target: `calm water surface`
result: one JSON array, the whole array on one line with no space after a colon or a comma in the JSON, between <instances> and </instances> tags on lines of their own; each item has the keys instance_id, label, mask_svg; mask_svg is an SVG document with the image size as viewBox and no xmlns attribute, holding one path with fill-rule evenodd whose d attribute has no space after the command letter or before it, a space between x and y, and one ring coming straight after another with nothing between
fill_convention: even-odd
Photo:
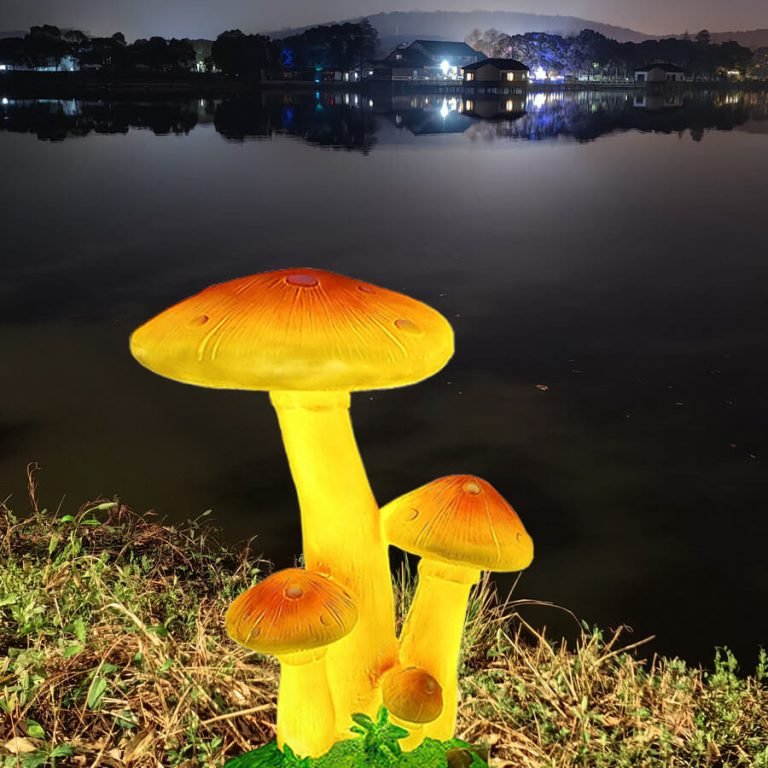
<instances>
[{"instance_id":1,"label":"calm water surface","mask_svg":"<svg viewBox=\"0 0 768 768\"><path fill-rule=\"evenodd\" d=\"M516 596L557 602L592 624L633 626L636 638L655 633L655 650L709 662L714 645L729 644L748 666L768 637L768 468L768 293L767 205L768 99L763 92L693 94L575 93L472 99L376 94L280 94L231 100L127 103L2 101L0 108L0 496L21 512L28 508L24 487L26 463L38 461L43 503L71 511L87 498L117 495L135 508L182 520L209 510L230 541L257 534L257 548L283 568L301 550L298 511L273 411L265 394L205 390L166 381L141 368L128 354L127 337L145 318L214 282L285 266L313 266L343 272L415 296L445 313L456 330L456 355L444 372L415 387L353 396L353 420L374 490L381 503L443 474L469 472L486 477L515 505L537 544L536 560L517 586ZM570 621L554 609L528 610L529 620L563 631Z\"/></svg>"}]
</instances>

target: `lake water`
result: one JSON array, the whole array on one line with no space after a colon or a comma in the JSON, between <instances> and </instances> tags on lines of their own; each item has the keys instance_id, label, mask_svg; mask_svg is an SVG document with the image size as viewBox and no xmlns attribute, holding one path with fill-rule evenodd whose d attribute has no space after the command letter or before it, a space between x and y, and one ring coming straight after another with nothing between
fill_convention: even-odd
<instances>
[{"instance_id":1,"label":"lake water","mask_svg":"<svg viewBox=\"0 0 768 768\"><path fill-rule=\"evenodd\" d=\"M283 568L301 550L297 506L273 411L265 394L206 390L163 380L137 365L127 350L129 332L158 311L216 281L287 266L313 266L337 271L413 295L443 312L456 329L456 355L445 370L418 386L353 396L353 421L374 491L381 504L442 474L469 472L486 477L517 509L536 542L536 559L517 585L516 597L554 601L594 625L631 624L635 639L655 633L655 650L707 663L715 645L729 644L748 667L768 637L768 404L768 95L730 90L692 93L539 93L473 100L435 94L274 93L225 100L127 103L2 99L0 107L0 497L26 511L25 465L40 463L40 496L47 507L71 511L87 499L116 495L139 511L151 508L174 521L207 511L231 541L258 534L256 547ZM556 609L527 609L528 620L563 631L570 620Z\"/></svg>"}]
</instances>

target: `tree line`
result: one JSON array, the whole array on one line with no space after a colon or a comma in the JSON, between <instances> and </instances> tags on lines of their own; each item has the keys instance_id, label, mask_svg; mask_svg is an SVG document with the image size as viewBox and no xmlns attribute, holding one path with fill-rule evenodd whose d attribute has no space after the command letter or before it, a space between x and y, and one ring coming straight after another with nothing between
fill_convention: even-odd
<instances>
[{"instance_id":1,"label":"tree line","mask_svg":"<svg viewBox=\"0 0 768 768\"><path fill-rule=\"evenodd\" d=\"M703 30L694 37L672 38L634 43L620 43L588 28L574 37L534 32L516 35L510 35L491 29L484 32L475 29L465 40L470 46L490 57L513 58L525 63L533 72L540 69L547 73L568 77L598 76L612 78L631 78L638 68L657 61L675 64L698 80L715 80L731 69L746 73L753 67L754 57L751 50L735 42L712 44L709 31Z\"/></svg>"},{"instance_id":2,"label":"tree line","mask_svg":"<svg viewBox=\"0 0 768 768\"><path fill-rule=\"evenodd\" d=\"M312 27L298 34L280 39L234 30L224 31L213 41L153 37L128 44L123 34L117 33L109 37L90 37L77 30L63 30L51 25L35 26L22 38L0 39L0 64L17 68L96 69L117 74L143 71L177 73L198 69L257 79L294 74L303 78L327 69L356 70L378 54L378 33L366 18L359 22ZM484 32L475 29L465 40L470 46L490 57L511 58L522 61L533 71L541 69L550 74L579 77L588 76L631 78L637 68L657 60L677 64L696 79L713 80L731 69L761 77L768 69L765 51L755 53L735 42L712 44L709 33L704 29L694 37L673 38L632 43L620 43L588 29L573 37L534 32L512 36L491 28Z\"/></svg>"},{"instance_id":3,"label":"tree line","mask_svg":"<svg viewBox=\"0 0 768 768\"><path fill-rule=\"evenodd\" d=\"M110 37L90 37L78 30L64 30L52 25L35 26L22 38L8 38L0 40L0 63L13 68L32 69L96 69L117 74L141 71L180 73L193 70L218 71L231 75L259 78L266 73L334 69L350 70L361 67L362 63L376 55L378 33L368 20L357 22L314 27L299 34L277 40L259 34L245 34L239 30L224 31L212 44L206 40L170 39L155 36L128 44L123 34L118 32Z\"/></svg>"}]
</instances>

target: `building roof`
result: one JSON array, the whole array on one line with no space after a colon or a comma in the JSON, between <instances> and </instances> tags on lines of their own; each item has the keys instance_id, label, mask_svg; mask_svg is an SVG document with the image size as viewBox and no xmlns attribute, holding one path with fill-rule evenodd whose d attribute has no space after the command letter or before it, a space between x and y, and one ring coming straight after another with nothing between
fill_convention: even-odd
<instances>
[{"instance_id":1,"label":"building roof","mask_svg":"<svg viewBox=\"0 0 768 768\"><path fill-rule=\"evenodd\" d=\"M381 62L376 62L386 66L396 68L418 68L428 66L433 62L424 52L410 48L397 48L385 57ZM398 54L402 57L399 59L396 58Z\"/></svg>"},{"instance_id":2,"label":"building roof","mask_svg":"<svg viewBox=\"0 0 768 768\"><path fill-rule=\"evenodd\" d=\"M447 56L471 56L484 58L484 54L474 49L464 42L443 41L439 41L416 39L412 45L418 45L431 55L436 56L442 55Z\"/></svg>"},{"instance_id":3,"label":"building roof","mask_svg":"<svg viewBox=\"0 0 768 768\"><path fill-rule=\"evenodd\" d=\"M654 62L644 66L639 67L634 71L639 72L647 72L653 69L658 68L671 73L684 73L685 71L682 67L668 62Z\"/></svg>"},{"instance_id":4,"label":"building roof","mask_svg":"<svg viewBox=\"0 0 768 768\"><path fill-rule=\"evenodd\" d=\"M474 71L485 65L491 65L502 71L529 71L529 67L518 61L513 59L495 58L489 58L461 67L464 70Z\"/></svg>"}]
</instances>

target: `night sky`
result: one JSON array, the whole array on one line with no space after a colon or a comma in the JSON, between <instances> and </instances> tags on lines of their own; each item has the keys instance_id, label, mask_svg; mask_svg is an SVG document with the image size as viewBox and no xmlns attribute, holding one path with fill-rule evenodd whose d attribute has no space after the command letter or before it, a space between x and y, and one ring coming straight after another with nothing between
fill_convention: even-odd
<instances>
[{"instance_id":1,"label":"night sky","mask_svg":"<svg viewBox=\"0 0 768 768\"><path fill-rule=\"evenodd\" d=\"M215 3L210 0L3 0L0 4L0 30L26 29L31 25L47 23L77 28L95 35L105 35L121 30L129 40L154 34L170 37L214 37L224 29L239 28L246 32L268 32L288 26L300 26L358 17L362 15L388 11L431 10L465 11L480 7L487 9L569 15L631 28L648 34L669 34L708 28L712 31L729 31L768 27L768 0L643 0L642 4L634 0L483 0L332 0L219 0Z\"/></svg>"}]
</instances>

